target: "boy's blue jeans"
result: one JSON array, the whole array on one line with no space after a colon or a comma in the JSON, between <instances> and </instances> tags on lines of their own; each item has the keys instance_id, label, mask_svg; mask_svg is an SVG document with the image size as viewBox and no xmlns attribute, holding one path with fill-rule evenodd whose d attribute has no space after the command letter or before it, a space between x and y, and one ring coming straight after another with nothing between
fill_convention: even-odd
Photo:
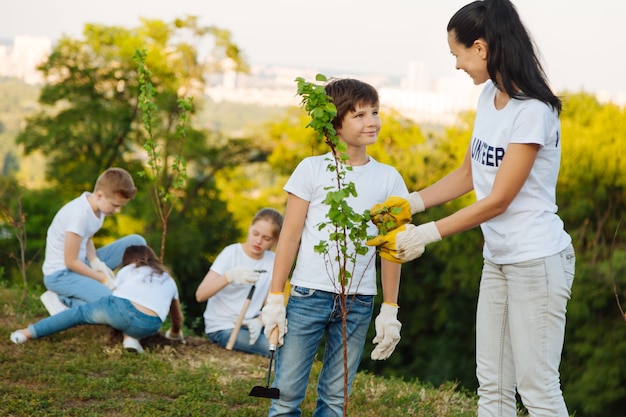
<instances>
[{"instance_id":1,"label":"boy's blue jeans","mask_svg":"<svg viewBox=\"0 0 626 417\"><path fill-rule=\"evenodd\" d=\"M28 326L31 337L36 338L47 336L78 325L89 324L97 324L108 325L132 337L139 339L147 337L157 333L161 327L162 323L159 317L147 315L136 309L129 300L113 296L107 296L90 303L80 305L61 312Z\"/></svg>"},{"instance_id":2,"label":"boy's blue jeans","mask_svg":"<svg viewBox=\"0 0 626 417\"><path fill-rule=\"evenodd\" d=\"M44 284L47 289L53 291L59 295L60 300L70 308L83 304L97 300L102 297L111 295L111 290L104 285L91 278L80 275L68 269L64 269L44 277ZM128 235L108 245L96 250L97 255L109 268L114 269L120 266L124 252L128 246L137 245L146 245L145 239L139 235Z\"/></svg>"},{"instance_id":3,"label":"boy's blue jeans","mask_svg":"<svg viewBox=\"0 0 626 417\"><path fill-rule=\"evenodd\" d=\"M344 401L344 375L342 321L339 295L328 292L293 286L286 309L288 328L283 345L277 350L274 386L280 390L280 398L271 401L269 416L301 416L300 405L304 398L312 365L320 342L326 336L322 366L317 385L318 397L314 417L343 416L342 410ZM373 310L374 296L352 295L347 298L347 332L348 392L358 368Z\"/></svg>"}]
</instances>

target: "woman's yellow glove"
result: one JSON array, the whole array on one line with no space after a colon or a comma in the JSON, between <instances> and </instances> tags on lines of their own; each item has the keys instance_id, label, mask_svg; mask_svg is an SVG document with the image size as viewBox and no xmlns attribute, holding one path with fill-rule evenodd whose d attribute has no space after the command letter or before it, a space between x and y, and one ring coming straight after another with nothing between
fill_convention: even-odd
<instances>
[{"instance_id":1,"label":"woman's yellow glove","mask_svg":"<svg viewBox=\"0 0 626 417\"><path fill-rule=\"evenodd\" d=\"M390 196L385 202L374 205L370 210L370 214L372 221L376 226L381 234L385 234L405 224L410 223L412 219L412 215L418 212L424 211L424 204L418 192L413 192L405 198L397 196Z\"/></svg>"}]
</instances>

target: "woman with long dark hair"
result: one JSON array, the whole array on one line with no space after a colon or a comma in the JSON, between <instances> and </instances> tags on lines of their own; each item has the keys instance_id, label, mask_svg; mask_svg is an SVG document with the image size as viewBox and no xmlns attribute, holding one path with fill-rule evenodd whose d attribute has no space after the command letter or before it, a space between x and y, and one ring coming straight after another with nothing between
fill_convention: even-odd
<instances>
[{"instance_id":1,"label":"woman with long dark hair","mask_svg":"<svg viewBox=\"0 0 626 417\"><path fill-rule=\"evenodd\" d=\"M479 225L484 235L483 266L477 310L476 346L477 374L479 385L478 415L515 417L516 413L516 389L531 416L567 417L568 413L560 387L559 369L566 322L566 307L574 278L575 256L570 237L557 213L556 187L561 155L561 134L559 116L562 107L561 100L551 91L533 43L513 4L507 0L486 0L469 3L454 14L447 27L450 51L456 60L456 68L465 71L477 85L486 83L478 102L472 138L461 166L434 184L403 199L390 200L371 209L375 222L388 222L390 217L400 227L367 243L380 247L381 257L404 263L422 255L426 245ZM476 202L444 218L417 226L410 224L412 214L455 199L473 190L476 195ZM391 210L396 205L404 210Z\"/></svg>"}]
</instances>

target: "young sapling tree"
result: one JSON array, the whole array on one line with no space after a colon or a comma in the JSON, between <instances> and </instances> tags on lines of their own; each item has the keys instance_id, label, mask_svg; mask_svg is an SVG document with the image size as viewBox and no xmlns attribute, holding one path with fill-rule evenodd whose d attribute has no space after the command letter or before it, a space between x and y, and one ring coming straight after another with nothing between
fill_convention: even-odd
<instances>
[{"instance_id":1,"label":"young sapling tree","mask_svg":"<svg viewBox=\"0 0 626 417\"><path fill-rule=\"evenodd\" d=\"M172 156L168 155L165 144L161 144L156 137L156 130L158 126L158 108L154 101L156 90L151 80L151 73L145 62L146 52L142 50L136 50L133 58L138 67L138 75L140 90L138 105L142 113L144 128L147 134L147 138L144 144L144 149L147 153L148 159L148 170L140 172L140 176L147 179L151 186L149 194L162 228L160 252L160 261L164 262L164 257L168 220L175 205L175 200L184 189L187 176L186 171L186 162L183 156L183 145L186 137L185 128L189 120L188 113L191 109L192 103L192 98L178 99L178 105L180 109L178 123L176 127L177 151ZM168 170L168 161L170 165Z\"/></svg>"}]
</instances>

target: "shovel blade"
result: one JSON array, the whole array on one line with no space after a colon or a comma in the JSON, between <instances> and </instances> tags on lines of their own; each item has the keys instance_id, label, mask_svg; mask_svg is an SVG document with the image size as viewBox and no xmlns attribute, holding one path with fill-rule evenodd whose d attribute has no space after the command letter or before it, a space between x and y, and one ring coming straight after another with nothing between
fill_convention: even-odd
<instances>
[{"instance_id":1,"label":"shovel blade","mask_svg":"<svg viewBox=\"0 0 626 417\"><path fill-rule=\"evenodd\" d=\"M256 386L252 388L252 389L249 395L250 396L266 398L277 399L279 398L280 392L278 388L271 388L260 386Z\"/></svg>"}]
</instances>

